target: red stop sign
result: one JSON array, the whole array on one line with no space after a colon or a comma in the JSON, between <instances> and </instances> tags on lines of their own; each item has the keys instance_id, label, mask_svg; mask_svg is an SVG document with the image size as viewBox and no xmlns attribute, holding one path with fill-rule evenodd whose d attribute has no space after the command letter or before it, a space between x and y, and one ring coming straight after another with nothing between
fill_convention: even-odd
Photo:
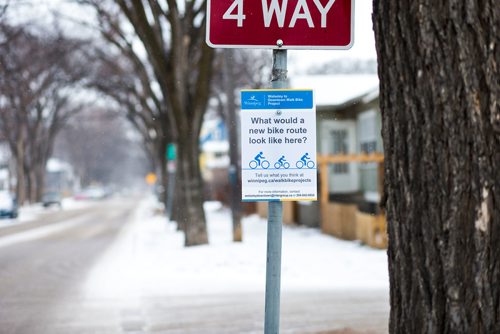
<instances>
[{"instance_id":1,"label":"red stop sign","mask_svg":"<svg viewBox=\"0 0 500 334\"><path fill-rule=\"evenodd\" d=\"M209 0L207 10L207 44L213 47L240 48L275 48L298 49L349 49L353 43L354 7L353 0Z\"/></svg>"}]
</instances>

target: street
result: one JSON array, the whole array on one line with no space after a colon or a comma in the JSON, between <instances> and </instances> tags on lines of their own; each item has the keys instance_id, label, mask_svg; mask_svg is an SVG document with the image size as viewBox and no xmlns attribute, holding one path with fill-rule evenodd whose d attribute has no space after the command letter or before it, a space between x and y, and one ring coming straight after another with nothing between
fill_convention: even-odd
<instances>
[{"instance_id":1,"label":"street","mask_svg":"<svg viewBox=\"0 0 500 334\"><path fill-rule=\"evenodd\" d=\"M191 295L170 295L151 293L155 287L149 287L148 293L99 296L88 294L84 284L98 261L126 229L132 219L136 200L110 199L105 201L93 203L89 208L72 211L54 212L29 225L31 230L19 227L6 235L5 230L0 240L0 334L54 334L91 333L95 334L138 333L262 333L264 314L264 294L259 292ZM386 289L362 291L358 290L306 291L282 291L281 333L387 333L388 295ZM59 222L51 224L50 220Z\"/></svg>"},{"instance_id":2,"label":"street","mask_svg":"<svg viewBox=\"0 0 500 334\"><path fill-rule=\"evenodd\" d=\"M80 285L97 257L109 246L126 221L133 207L114 201L108 201L94 204L89 210L79 210L77 216L58 223L38 228L45 229L63 228L38 238L11 243L6 242L22 234L32 233L37 230L26 231L0 238L0 333L55 333L60 324L54 316L60 314L61 308L68 301L79 303L82 299L80 292ZM71 310L65 309L64 313L71 318ZM56 219L57 215L52 214L52 219ZM65 215L64 211L59 214Z\"/></svg>"}]
</instances>

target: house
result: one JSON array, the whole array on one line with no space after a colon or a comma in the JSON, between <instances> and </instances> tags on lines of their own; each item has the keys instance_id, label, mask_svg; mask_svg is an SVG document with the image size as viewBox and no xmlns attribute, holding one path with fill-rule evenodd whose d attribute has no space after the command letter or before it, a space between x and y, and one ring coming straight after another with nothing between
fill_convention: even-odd
<instances>
[{"instance_id":1,"label":"house","mask_svg":"<svg viewBox=\"0 0 500 334\"><path fill-rule=\"evenodd\" d=\"M200 143L202 155L202 168L207 178L210 178L209 174L211 169L222 168L227 168L229 165L229 147L228 136L226 126L223 120L219 118L215 118L204 121L200 136Z\"/></svg>"},{"instance_id":2,"label":"house","mask_svg":"<svg viewBox=\"0 0 500 334\"><path fill-rule=\"evenodd\" d=\"M382 187L382 171L383 151L381 133L381 117L378 104L379 100L378 79L377 75L318 75L293 77L290 82L290 88L314 88L317 108L317 137L319 184L321 197L318 202L293 202L284 204L284 223L296 222L304 225L321 227L323 232L343 239L352 240L359 239L374 247L386 247L385 218L379 209ZM260 205L260 212L265 213L265 209Z\"/></svg>"},{"instance_id":3,"label":"house","mask_svg":"<svg viewBox=\"0 0 500 334\"><path fill-rule=\"evenodd\" d=\"M227 204L229 200L227 196L229 192L228 176L229 160L229 145L226 125L222 119L218 117L214 117L204 121L200 136L200 146L201 150L200 161L200 166L205 185L205 196L207 199L218 200Z\"/></svg>"}]
</instances>

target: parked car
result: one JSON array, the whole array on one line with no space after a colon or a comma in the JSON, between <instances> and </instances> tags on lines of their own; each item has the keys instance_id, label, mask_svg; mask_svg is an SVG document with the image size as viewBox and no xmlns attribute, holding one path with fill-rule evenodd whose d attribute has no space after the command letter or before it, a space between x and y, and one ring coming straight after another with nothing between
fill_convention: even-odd
<instances>
[{"instance_id":1,"label":"parked car","mask_svg":"<svg viewBox=\"0 0 500 334\"><path fill-rule=\"evenodd\" d=\"M61 207L62 206L61 201L61 196L59 192L53 191L48 192L44 193L42 200L42 203L44 207L57 206Z\"/></svg>"},{"instance_id":2,"label":"parked car","mask_svg":"<svg viewBox=\"0 0 500 334\"><path fill-rule=\"evenodd\" d=\"M16 198L8 191L0 191L0 218L16 218L18 215L18 207Z\"/></svg>"}]
</instances>

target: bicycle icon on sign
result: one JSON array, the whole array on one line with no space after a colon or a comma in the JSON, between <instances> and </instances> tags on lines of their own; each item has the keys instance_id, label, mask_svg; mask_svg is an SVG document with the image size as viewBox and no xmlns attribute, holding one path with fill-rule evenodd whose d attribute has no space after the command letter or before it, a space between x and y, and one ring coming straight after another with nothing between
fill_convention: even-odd
<instances>
[{"instance_id":1,"label":"bicycle icon on sign","mask_svg":"<svg viewBox=\"0 0 500 334\"><path fill-rule=\"evenodd\" d=\"M288 169L290 167L290 163L287 162L284 155L274 164L274 168L276 169L285 168L283 169Z\"/></svg>"},{"instance_id":2,"label":"bicycle icon on sign","mask_svg":"<svg viewBox=\"0 0 500 334\"><path fill-rule=\"evenodd\" d=\"M266 158L263 156L263 152L259 152L259 154L253 158L255 159L250 161L249 166L251 169L255 169L260 166L261 167L264 169L268 169L270 165L270 162L267 160L263 160Z\"/></svg>"},{"instance_id":3,"label":"bicycle icon on sign","mask_svg":"<svg viewBox=\"0 0 500 334\"><path fill-rule=\"evenodd\" d=\"M296 163L296 167L300 169L304 168L305 167L311 169L315 167L315 165L314 161L307 161L311 159L308 153L305 153Z\"/></svg>"},{"instance_id":4,"label":"bicycle icon on sign","mask_svg":"<svg viewBox=\"0 0 500 334\"><path fill-rule=\"evenodd\" d=\"M300 169L301 169L305 166L310 169L314 168L315 167L315 163L312 161L308 161L306 165L303 161L299 160L298 162L297 160L296 167Z\"/></svg>"},{"instance_id":5,"label":"bicycle icon on sign","mask_svg":"<svg viewBox=\"0 0 500 334\"><path fill-rule=\"evenodd\" d=\"M261 167L264 169L268 169L270 165L270 162L266 160L262 160L261 162L256 160L252 160L251 162L250 160L249 166L251 169L255 169L260 166Z\"/></svg>"}]
</instances>

